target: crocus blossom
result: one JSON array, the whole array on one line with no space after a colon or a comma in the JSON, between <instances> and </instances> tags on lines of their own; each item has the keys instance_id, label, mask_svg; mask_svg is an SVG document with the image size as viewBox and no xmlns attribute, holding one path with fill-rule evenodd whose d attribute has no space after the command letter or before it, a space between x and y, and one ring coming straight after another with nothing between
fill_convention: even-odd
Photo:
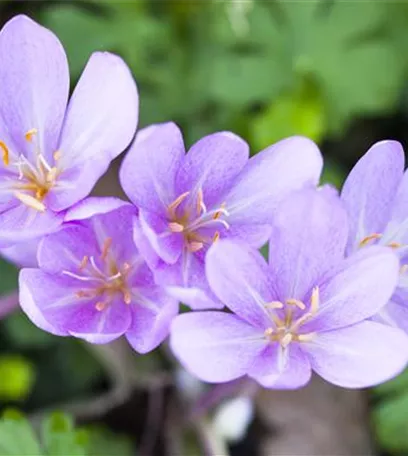
<instances>
[{"instance_id":1,"label":"crocus blossom","mask_svg":"<svg viewBox=\"0 0 408 456\"><path fill-rule=\"evenodd\" d=\"M39 268L26 268L21 270L19 281L21 307L33 322L43 329L62 336L70 335L82 338L92 343L106 343L124 335L136 351L144 353L153 349L167 336L169 324L178 311L178 302L164 293L163 289L155 284L151 271L133 243L131 225L136 213L135 207L114 198L88 198L69 210L66 216L66 225L56 232L44 237L38 248L38 258Z\"/></svg>"},{"instance_id":2,"label":"crocus blossom","mask_svg":"<svg viewBox=\"0 0 408 456\"><path fill-rule=\"evenodd\" d=\"M383 309L378 317L387 323L400 326L408 332L408 172L404 172L404 151L399 142L389 140L379 142L372 146L353 168L346 180L341 193L341 197L348 211L350 222L350 230L347 250L349 254L359 249L376 244L387 246L393 250L400 259L400 273L398 286L389 304Z\"/></svg>"},{"instance_id":3,"label":"crocus blossom","mask_svg":"<svg viewBox=\"0 0 408 456\"><path fill-rule=\"evenodd\" d=\"M66 55L60 42L54 34L25 16L16 16L7 23L0 33L0 247L7 247L15 243L39 237L56 229L61 224L66 210L89 194L96 181L106 170L111 160L124 150L133 137L138 119L138 97L135 83L127 66L119 57L109 53L94 53L90 58L68 104L69 82L69 70Z\"/></svg>"},{"instance_id":4,"label":"crocus blossom","mask_svg":"<svg viewBox=\"0 0 408 456\"><path fill-rule=\"evenodd\" d=\"M222 240L211 247L207 255L206 268L209 284L216 295L233 313L217 311L199 311L178 316L172 324L171 347L176 356L186 368L206 382L226 382L245 375L252 377L265 387L289 389L301 387L309 381L312 370L333 384L353 388L370 386L384 381L398 374L408 362L408 338L402 330L368 319L384 306L392 294L398 278L398 260L390 249L378 246L363 249L343 260L348 232L346 213L335 193L322 189L294 194L282 204L276 213L270 245L269 266L256 250L229 240Z\"/></svg>"},{"instance_id":5,"label":"crocus blossom","mask_svg":"<svg viewBox=\"0 0 408 456\"><path fill-rule=\"evenodd\" d=\"M151 126L140 131L124 160L120 173L121 183L128 197L139 209L139 218L135 224L134 237L137 245L155 271L156 280L168 286L168 290L192 308L223 307L209 291L204 271L205 255L209 246L219 239L227 238L241 240L255 247L259 247L267 241L275 209L280 200L292 191L307 186L315 186L318 182L322 166L322 158L318 148L311 140L301 137L294 137L281 141L248 160L249 148L245 141L229 131L209 135L196 142L186 155L181 132L173 122Z\"/></svg>"}]
</instances>

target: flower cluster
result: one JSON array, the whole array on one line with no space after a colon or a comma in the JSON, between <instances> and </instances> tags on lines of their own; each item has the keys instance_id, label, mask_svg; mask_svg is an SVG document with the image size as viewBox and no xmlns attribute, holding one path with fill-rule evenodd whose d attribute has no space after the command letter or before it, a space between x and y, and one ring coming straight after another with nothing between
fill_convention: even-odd
<instances>
[{"instance_id":1,"label":"flower cluster","mask_svg":"<svg viewBox=\"0 0 408 456\"><path fill-rule=\"evenodd\" d=\"M352 170L340 194L330 186L318 187L323 161L318 147L306 137L290 137L250 157L247 143L231 132L214 133L201 139L186 152L181 131L173 122L149 126L137 132L138 94L133 77L122 59L109 53L93 53L68 103L69 71L65 54L57 37L25 16L17 16L6 24L0 33L0 147L1 158L0 243L1 253L21 267L19 285L21 308L37 326L56 335L78 337L92 343L107 343L123 335L139 354L153 350L170 335L170 346L177 359L192 373L207 382L225 382L247 375L267 388L297 388L307 384L313 371L334 384L354 388L378 384L398 374L408 362L408 204L408 181L404 171L404 154L400 144L389 140L374 145ZM120 182L130 202L88 196L98 178L130 143L120 171ZM257 250L269 241L269 262ZM179 301L194 310L178 315Z\"/></svg>"}]
</instances>

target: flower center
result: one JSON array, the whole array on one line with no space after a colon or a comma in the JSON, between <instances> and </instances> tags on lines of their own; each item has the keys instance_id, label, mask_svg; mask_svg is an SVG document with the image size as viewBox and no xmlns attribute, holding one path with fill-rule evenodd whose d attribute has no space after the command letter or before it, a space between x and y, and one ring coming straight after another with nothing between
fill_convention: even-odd
<instances>
[{"instance_id":1,"label":"flower center","mask_svg":"<svg viewBox=\"0 0 408 456\"><path fill-rule=\"evenodd\" d=\"M41 212L45 211L46 207L43 201L50 190L54 187L57 177L60 172L56 166L50 166L44 156L42 155L37 146L35 151L36 161L35 166L22 154L17 158L15 155L10 161L11 153L7 145L2 141L0 141L0 149L2 153L2 159L5 166L13 166L17 167L18 175L17 181L13 179L10 189L15 197L24 204L32 208ZM28 142L32 142L37 133L37 129L34 128L25 133L25 138ZM55 165L61 157L60 151L56 151L53 155Z\"/></svg>"},{"instance_id":2,"label":"flower center","mask_svg":"<svg viewBox=\"0 0 408 456\"><path fill-rule=\"evenodd\" d=\"M88 287L75 293L77 298L98 299L95 308L99 311L106 309L117 295L122 295L123 300L126 304L130 304L132 300L132 295L131 290L128 284L128 280L132 267L129 263L125 262L119 266L111 254L112 238L107 238L104 243L98 261L101 266L98 266L94 256L84 256L78 266L79 271L83 274L74 273L70 271L62 271L65 275L88 283Z\"/></svg>"},{"instance_id":3,"label":"flower center","mask_svg":"<svg viewBox=\"0 0 408 456\"><path fill-rule=\"evenodd\" d=\"M271 342L278 342L282 348L286 348L291 342L306 342L314 339L315 333L299 333L301 326L315 316L319 307L319 287L314 287L310 302L310 308L306 312L306 306L303 302L293 298L287 299L284 303L279 301L273 301L266 304L266 308L270 311L270 316L274 325L266 329L264 333L265 338ZM296 308L305 312L295 320L294 312ZM275 309L283 309L283 316L276 315Z\"/></svg>"},{"instance_id":4,"label":"flower center","mask_svg":"<svg viewBox=\"0 0 408 456\"><path fill-rule=\"evenodd\" d=\"M170 232L175 233L182 233L184 236L185 244L188 250L192 252L196 252L202 249L206 245L211 244L219 239L220 235L219 229L223 227L229 230L229 225L225 219L229 214L225 207L225 202L218 207L211 210L208 210L204 202L202 189L197 192L197 196L195 199L190 197L192 193L186 192L177 197L167 208L168 218L168 227Z\"/></svg>"}]
</instances>

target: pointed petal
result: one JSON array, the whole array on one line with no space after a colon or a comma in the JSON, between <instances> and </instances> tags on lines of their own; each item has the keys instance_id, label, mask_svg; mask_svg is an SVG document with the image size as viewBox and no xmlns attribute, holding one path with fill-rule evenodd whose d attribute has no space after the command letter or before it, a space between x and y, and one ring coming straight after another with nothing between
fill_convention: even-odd
<instances>
[{"instance_id":1,"label":"pointed petal","mask_svg":"<svg viewBox=\"0 0 408 456\"><path fill-rule=\"evenodd\" d=\"M234 315L220 312L194 312L176 317L172 323L170 344L173 352L186 369L204 381L209 382L226 382L240 377L248 373L249 369L266 345L266 341L260 331Z\"/></svg>"},{"instance_id":2,"label":"pointed petal","mask_svg":"<svg viewBox=\"0 0 408 456\"><path fill-rule=\"evenodd\" d=\"M206 257L206 275L211 288L219 299L236 314L251 324L265 330L271 323L266 305L276 299L272 285L269 279L270 272L267 264L259 252L251 249L244 244L240 244L227 240L219 240L209 250Z\"/></svg>"},{"instance_id":3,"label":"pointed petal","mask_svg":"<svg viewBox=\"0 0 408 456\"><path fill-rule=\"evenodd\" d=\"M97 180L107 169L111 161L121 153L128 145L134 135L138 119L138 96L136 86L132 76L126 64L119 57L109 53L101 53L97 52L91 56L75 89L69 104L61 136L60 147L61 157L58 163L63 170L86 169L86 180L82 172L77 174L75 184L66 190L62 187L54 194L53 207L56 211L64 209L88 195ZM70 175L71 184L75 176ZM65 179L62 173L61 180Z\"/></svg>"},{"instance_id":4,"label":"pointed petal","mask_svg":"<svg viewBox=\"0 0 408 456\"><path fill-rule=\"evenodd\" d=\"M390 248L378 246L371 246L360 250L349 257L333 270L330 278L324 281L320 288L320 305L316 317L304 326L304 331L325 330L338 328L354 324L373 316L385 306L391 297L397 284L399 272L399 262L397 257Z\"/></svg>"},{"instance_id":5,"label":"pointed petal","mask_svg":"<svg viewBox=\"0 0 408 456\"><path fill-rule=\"evenodd\" d=\"M176 174L185 153L183 138L180 130L176 124L170 122L150 126L140 130L124 159L120 171L120 179L122 187L129 198L135 205L146 210L154 212L163 216L168 205L175 200L177 196L175 186Z\"/></svg>"},{"instance_id":6,"label":"pointed petal","mask_svg":"<svg viewBox=\"0 0 408 456\"><path fill-rule=\"evenodd\" d=\"M177 174L176 181L179 195L190 190L192 198L196 198L199 190L203 191L203 200L207 207L211 207L216 203L221 201L226 192L230 190L238 174L242 171L248 160L249 154L249 148L246 142L233 133L227 132L220 132L206 136L195 143L184 157L180 168Z\"/></svg>"},{"instance_id":7,"label":"pointed petal","mask_svg":"<svg viewBox=\"0 0 408 456\"><path fill-rule=\"evenodd\" d=\"M11 246L6 248L0 249L1 256L2 256L19 267L33 268L38 267L37 254L38 246L41 239L36 239Z\"/></svg>"},{"instance_id":8,"label":"pointed petal","mask_svg":"<svg viewBox=\"0 0 408 456\"><path fill-rule=\"evenodd\" d=\"M396 192L403 175L404 165L404 152L400 143L393 141L382 141L373 145L363 157L359 160L350 173L345 182L342 190L341 197L344 202L350 217L349 251L357 248L359 244L366 236L377 233L382 233L389 219Z\"/></svg>"},{"instance_id":9,"label":"pointed petal","mask_svg":"<svg viewBox=\"0 0 408 456\"><path fill-rule=\"evenodd\" d=\"M41 152L48 158L52 157L52 153L56 150L59 135L67 103L69 87L69 74L68 65L65 53L61 44L55 35L26 16L18 15L6 23L0 34L0 59L2 63L0 67L0 116L2 121L18 149L14 153L25 153L28 157L34 153L33 145L25 139L25 133L34 128L38 130L33 143L38 145Z\"/></svg>"},{"instance_id":10,"label":"pointed petal","mask_svg":"<svg viewBox=\"0 0 408 456\"><path fill-rule=\"evenodd\" d=\"M306 295L326 272L343 259L348 232L347 215L338 197L330 189L322 188L318 190L311 189L300 191L290 196L279 206L274 220L272 234L269 249L269 260L275 279L277 292L281 301L290 298L304 299Z\"/></svg>"},{"instance_id":11,"label":"pointed petal","mask_svg":"<svg viewBox=\"0 0 408 456\"><path fill-rule=\"evenodd\" d=\"M307 356L303 353L298 345L294 344L290 344L287 348L287 354L276 342L274 345L268 346L258 358L256 362L252 367L248 375L253 378L265 388L282 389L297 389L307 384L311 378L312 370Z\"/></svg>"},{"instance_id":12,"label":"pointed petal","mask_svg":"<svg viewBox=\"0 0 408 456\"><path fill-rule=\"evenodd\" d=\"M75 205L68 210L65 215L64 222L75 221L86 219L93 217L94 215L98 215L107 213L125 206L129 206L130 204L118 198L114 197L88 197Z\"/></svg>"},{"instance_id":13,"label":"pointed petal","mask_svg":"<svg viewBox=\"0 0 408 456\"><path fill-rule=\"evenodd\" d=\"M302 344L307 352L313 369L326 380L336 385L348 388L363 388L376 385L392 378L400 373L405 367L408 361L408 338L401 330L370 321L366 321L341 329L319 333L312 342Z\"/></svg>"},{"instance_id":14,"label":"pointed petal","mask_svg":"<svg viewBox=\"0 0 408 456\"><path fill-rule=\"evenodd\" d=\"M318 183L322 167L322 158L318 147L309 139L302 137L292 137L281 141L259 153L250 159L246 167L235 183L230 193L226 196L227 208L230 213L229 221L231 225L236 223L247 224L266 224L272 221L277 204L290 193L305 186L310 186Z\"/></svg>"}]
</instances>

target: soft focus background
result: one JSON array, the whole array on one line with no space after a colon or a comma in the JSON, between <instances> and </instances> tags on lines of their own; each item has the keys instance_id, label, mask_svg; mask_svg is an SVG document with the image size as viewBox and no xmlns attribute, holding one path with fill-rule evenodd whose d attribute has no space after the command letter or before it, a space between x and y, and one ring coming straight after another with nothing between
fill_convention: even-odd
<instances>
[{"instance_id":1,"label":"soft focus background","mask_svg":"<svg viewBox=\"0 0 408 456\"><path fill-rule=\"evenodd\" d=\"M340 185L355 161L377 140L391 138L408 143L408 2L375 1L171 0L143 0L122 2L112 1L0 1L0 24L18 12L28 14L57 33L68 53L73 87L91 51L108 50L120 54L131 67L141 92L140 126L173 119L182 127L188 145L203 135L228 128L248 140L253 154L281 138L297 133L311 137L321 146L326 164L323 181ZM288 393L257 391L250 385L245 387L245 395L254 399L229 410L212 407L209 414L198 413L186 426L183 405L206 388L176 369L166 348L144 357L133 355L122 342L106 347L91 347L77 341L47 335L36 328L18 311L0 322L0 409L14 407L23 411L42 436L43 455L193 455L206 454L201 445L209 440L235 455L354 455L369 454L390 456L408 453L408 373L372 391L352 392L332 387L317 379L303 391ZM40 451L28 425L17 412L8 410L0 425L0 455L30 456ZM117 162L97 186L97 194L118 194ZM1 262L0 291L5 295L16 287L17 270ZM67 410L79 427L75 431L70 416L57 413L42 421L49 410Z\"/></svg>"}]
</instances>

